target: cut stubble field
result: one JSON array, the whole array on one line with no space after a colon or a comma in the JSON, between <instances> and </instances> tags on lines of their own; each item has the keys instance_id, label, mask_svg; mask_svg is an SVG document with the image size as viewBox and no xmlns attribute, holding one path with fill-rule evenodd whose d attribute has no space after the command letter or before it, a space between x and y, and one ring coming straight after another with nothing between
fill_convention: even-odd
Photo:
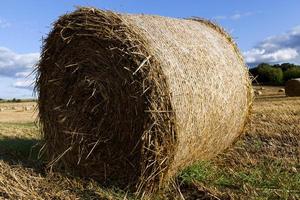
<instances>
[{"instance_id":1,"label":"cut stubble field","mask_svg":"<svg viewBox=\"0 0 300 200\"><path fill-rule=\"evenodd\" d=\"M176 177L172 186L168 190L157 195L156 199L288 199L295 200L300 198L300 98L289 98L279 91L280 87L265 87L261 95L256 98L253 104L253 110L245 132L232 146L212 160L199 162L187 168ZM44 169L44 163L38 159L38 151L40 147L40 137L38 129L34 122L36 116L32 110L17 110L5 110L0 113L0 199L134 199L134 195L115 188L107 188L92 180L74 177L66 173L48 173ZM0 108L9 105L2 103ZM17 104L21 107L25 105Z\"/></svg>"}]
</instances>

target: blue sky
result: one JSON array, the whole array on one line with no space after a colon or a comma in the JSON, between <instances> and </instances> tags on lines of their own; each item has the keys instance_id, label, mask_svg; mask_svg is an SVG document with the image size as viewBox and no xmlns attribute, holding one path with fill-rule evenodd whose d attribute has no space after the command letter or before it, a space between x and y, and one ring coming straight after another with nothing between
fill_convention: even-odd
<instances>
[{"instance_id":1,"label":"blue sky","mask_svg":"<svg viewBox=\"0 0 300 200\"><path fill-rule=\"evenodd\" d=\"M24 1L16 0L0 0L0 98L27 98L32 96L32 88L31 84L33 77L29 75L33 65L38 60L42 37L46 37L51 27L51 24L61 15L75 9L75 6L90 6L122 12L133 13L141 13L183 18L185 17L198 16L213 20L223 26L233 36L244 55L247 62L251 65L261 62L279 63L286 62L292 62L300 64L300 0L294 0L188 0L176 1L159 0L152 1L148 0L28 0Z\"/></svg>"}]
</instances>

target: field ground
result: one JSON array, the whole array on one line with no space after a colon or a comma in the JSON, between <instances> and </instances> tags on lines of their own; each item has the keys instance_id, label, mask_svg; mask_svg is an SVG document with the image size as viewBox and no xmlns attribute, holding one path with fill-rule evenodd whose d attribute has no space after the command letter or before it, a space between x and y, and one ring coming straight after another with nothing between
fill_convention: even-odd
<instances>
[{"instance_id":1,"label":"field ground","mask_svg":"<svg viewBox=\"0 0 300 200\"><path fill-rule=\"evenodd\" d=\"M300 199L300 98L285 97L284 92L279 92L280 87L264 87L261 94L257 97L253 105L253 110L250 121L246 131L232 147L212 160L199 162L180 173L176 179L177 186L156 197L158 199L265 199L288 199L293 200ZM25 110L22 104L17 105L24 110L5 110L0 112L0 199L133 199L132 195L114 188L104 188L92 180L84 180L66 174L58 173L47 174L43 169L43 163L37 160L40 137L38 129L34 123L35 115L32 110ZM0 108L10 105L9 104L0 104ZM260 86L255 88L259 90Z\"/></svg>"},{"instance_id":2,"label":"field ground","mask_svg":"<svg viewBox=\"0 0 300 200\"><path fill-rule=\"evenodd\" d=\"M38 112L34 112L36 109L36 103L34 102L28 102L12 103L8 103L4 102L6 103L0 103L0 122L8 122L12 123L13 122L20 123L33 122L36 118L36 113Z\"/></svg>"}]
</instances>

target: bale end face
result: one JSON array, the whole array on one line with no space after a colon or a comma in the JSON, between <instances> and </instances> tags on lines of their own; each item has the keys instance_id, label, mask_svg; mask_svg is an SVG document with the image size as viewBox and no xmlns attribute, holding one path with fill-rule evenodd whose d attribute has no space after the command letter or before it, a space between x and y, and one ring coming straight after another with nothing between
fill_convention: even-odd
<instances>
[{"instance_id":1,"label":"bale end face","mask_svg":"<svg viewBox=\"0 0 300 200\"><path fill-rule=\"evenodd\" d=\"M49 167L62 168L81 176L91 177L103 183L113 183L121 187L134 187L138 189L145 187L152 188L161 181L168 166L174 151L175 141L172 124L173 120L173 113L167 110L171 110L169 96L159 66L146 50L142 38L136 38L135 34L125 25L120 16L114 13L82 8L71 14L61 17L56 23L45 44L41 60L38 67L38 76L36 88L39 93L39 116L43 129L45 144L45 153L49 159ZM167 112L156 112L161 109Z\"/></svg>"}]
</instances>

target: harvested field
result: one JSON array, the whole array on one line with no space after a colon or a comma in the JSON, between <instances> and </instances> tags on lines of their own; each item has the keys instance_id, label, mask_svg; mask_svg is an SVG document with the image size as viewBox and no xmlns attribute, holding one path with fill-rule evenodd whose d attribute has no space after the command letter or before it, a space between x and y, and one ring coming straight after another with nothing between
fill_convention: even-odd
<instances>
[{"instance_id":1,"label":"harvested field","mask_svg":"<svg viewBox=\"0 0 300 200\"><path fill-rule=\"evenodd\" d=\"M11 123L15 122L19 123L21 122L25 123L27 122L31 122L35 120L37 116L37 112L33 112L36 110L36 103L34 102L26 102L14 103L10 103L4 102L6 103L0 103L0 122L7 122Z\"/></svg>"},{"instance_id":2,"label":"harvested field","mask_svg":"<svg viewBox=\"0 0 300 200\"><path fill-rule=\"evenodd\" d=\"M197 199L267 199L283 199L296 200L300 199L300 124L300 98L292 97L283 97L278 87L265 87L264 92L268 95L257 98L254 102L251 120L246 132L235 144L213 160L200 162L184 170L177 176L176 189L159 194L156 199L187 199L192 200ZM12 123L0 122L0 199L118 199L135 199L131 193L114 188L107 188L94 181L82 179L62 173L45 174L43 163L36 159L38 149L32 148L40 139L37 129L31 120L31 123L16 122ZM12 112L12 115L21 114L17 112Z\"/></svg>"}]
</instances>

